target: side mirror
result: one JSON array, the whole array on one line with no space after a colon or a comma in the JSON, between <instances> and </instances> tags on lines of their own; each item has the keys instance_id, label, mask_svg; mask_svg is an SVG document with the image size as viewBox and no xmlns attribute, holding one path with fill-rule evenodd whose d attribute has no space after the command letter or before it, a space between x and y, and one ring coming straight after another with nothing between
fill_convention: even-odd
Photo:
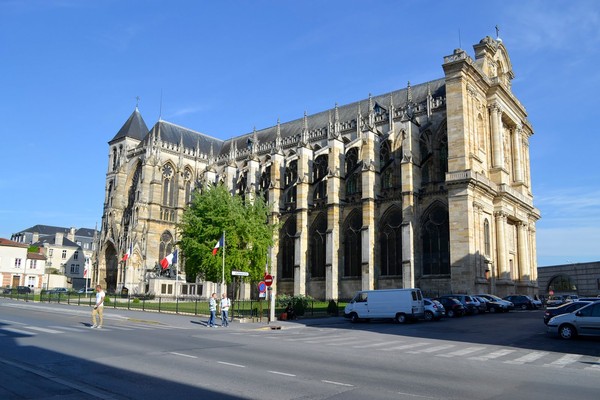
<instances>
[{"instance_id":1,"label":"side mirror","mask_svg":"<svg viewBox=\"0 0 600 400\"><path fill-rule=\"evenodd\" d=\"M582 315L581 311L577 311L575 315L579 317L583 316Z\"/></svg>"}]
</instances>

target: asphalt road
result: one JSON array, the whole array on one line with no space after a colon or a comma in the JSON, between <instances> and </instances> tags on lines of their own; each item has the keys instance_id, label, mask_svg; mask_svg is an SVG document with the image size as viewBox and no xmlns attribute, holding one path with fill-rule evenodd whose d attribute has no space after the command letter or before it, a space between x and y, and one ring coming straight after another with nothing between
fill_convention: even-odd
<instances>
[{"instance_id":1,"label":"asphalt road","mask_svg":"<svg viewBox=\"0 0 600 400\"><path fill-rule=\"evenodd\" d=\"M189 399L542 399L568 397L597 400L600 389L600 339L582 339L568 342L546 336L541 311L512 312L508 314L490 314L436 322L399 325L386 321L352 324L340 317L268 324L242 324L235 322L228 328L206 328L204 318L107 309L104 329L90 329L89 308L55 304L29 303L0 299L0 399Z\"/></svg>"}]
</instances>

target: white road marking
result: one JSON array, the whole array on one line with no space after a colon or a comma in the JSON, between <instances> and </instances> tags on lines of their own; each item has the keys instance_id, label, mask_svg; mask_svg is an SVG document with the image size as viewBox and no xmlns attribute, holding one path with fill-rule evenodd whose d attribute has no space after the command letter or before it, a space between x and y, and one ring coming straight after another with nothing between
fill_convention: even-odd
<instances>
[{"instance_id":1,"label":"white road marking","mask_svg":"<svg viewBox=\"0 0 600 400\"><path fill-rule=\"evenodd\" d=\"M326 380L321 380L321 382L335 385L349 387L354 387L354 385L345 383L338 382Z\"/></svg>"},{"instance_id":2,"label":"white road marking","mask_svg":"<svg viewBox=\"0 0 600 400\"><path fill-rule=\"evenodd\" d=\"M228 366L232 366L240 368L245 368L245 366L243 365L235 364L226 362L218 361L219 364L228 365Z\"/></svg>"},{"instance_id":3,"label":"white road marking","mask_svg":"<svg viewBox=\"0 0 600 400\"><path fill-rule=\"evenodd\" d=\"M195 359L199 357L194 356L181 353L175 352L170 352L170 354L171 354L184 357L190 358L194 358Z\"/></svg>"},{"instance_id":4,"label":"white road marking","mask_svg":"<svg viewBox=\"0 0 600 400\"><path fill-rule=\"evenodd\" d=\"M585 368L587 370L595 370L600 372L600 359L599 357L595 363L595 364Z\"/></svg>"},{"instance_id":5,"label":"white road marking","mask_svg":"<svg viewBox=\"0 0 600 400\"><path fill-rule=\"evenodd\" d=\"M582 356L583 355L571 354L567 354L562 357L548 364L545 364L542 366L547 367L564 368L566 365L577 362Z\"/></svg>"},{"instance_id":6,"label":"white road marking","mask_svg":"<svg viewBox=\"0 0 600 400\"><path fill-rule=\"evenodd\" d=\"M444 354L440 354L436 356L441 357L445 357L449 358L452 357L463 356L485 349L485 347L467 347L467 348Z\"/></svg>"},{"instance_id":7,"label":"white road marking","mask_svg":"<svg viewBox=\"0 0 600 400\"><path fill-rule=\"evenodd\" d=\"M367 348L377 347L384 346L390 346L401 343L403 342L399 341L390 341L388 342L384 342L372 343L364 345L360 345L352 346L352 348L360 349Z\"/></svg>"},{"instance_id":8,"label":"white road marking","mask_svg":"<svg viewBox=\"0 0 600 400\"><path fill-rule=\"evenodd\" d=\"M111 324L110 329L112 329L126 331L131 331L135 329L131 328L121 327L112 325Z\"/></svg>"},{"instance_id":9,"label":"white road marking","mask_svg":"<svg viewBox=\"0 0 600 400\"><path fill-rule=\"evenodd\" d=\"M397 392L397 394L407 396L422 398L432 399L436 399L437 398L421 395L413 394L411 393Z\"/></svg>"},{"instance_id":10,"label":"white road marking","mask_svg":"<svg viewBox=\"0 0 600 400\"><path fill-rule=\"evenodd\" d=\"M38 334L36 333L27 331L15 328L9 327L1 327L0 330L6 331L10 332L24 335L29 336L34 336Z\"/></svg>"},{"instance_id":11,"label":"white road marking","mask_svg":"<svg viewBox=\"0 0 600 400\"><path fill-rule=\"evenodd\" d=\"M274 374L286 376L293 377L297 376L296 375L282 372L274 371L267 371L267 372Z\"/></svg>"},{"instance_id":12,"label":"white road marking","mask_svg":"<svg viewBox=\"0 0 600 400\"><path fill-rule=\"evenodd\" d=\"M438 351L444 350L455 347L457 345L439 345L441 346L436 346L428 348L416 350L414 351L407 351L407 353L413 354L428 353L432 353Z\"/></svg>"},{"instance_id":13,"label":"white road marking","mask_svg":"<svg viewBox=\"0 0 600 400\"><path fill-rule=\"evenodd\" d=\"M545 352L539 352L535 351L514 360L513 360L504 361L504 363L511 364L522 364L535 361L536 360L543 357L549 353Z\"/></svg>"},{"instance_id":14,"label":"white road marking","mask_svg":"<svg viewBox=\"0 0 600 400\"><path fill-rule=\"evenodd\" d=\"M88 330L88 329L81 328L77 328L60 326L48 326L51 328L57 329L65 331L76 332L82 332Z\"/></svg>"},{"instance_id":15,"label":"white road marking","mask_svg":"<svg viewBox=\"0 0 600 400\"><path fill-rule=\"evenodd\" d=\"M516 351L517 350L502 349L504 350L499 350L495 352L489 353L489 354L475 357L471 357L468 359L473 360L486 361L492 359L498 358L512 353Z\"/></svg>"},{"instance_id":16,"label":"white road marking","mask_svg":"<svg viewBox=\"0 0 600 400\"><path fill-rule=\"evenodd\" d=\"M40 327L30 326L25 326L24 328L42 332L47 333L55 334L60 333L64 333L61 331L50 329Z\"/></svg>"},{"instance_id":17,"label":"white road marking","mask_svg":"<svg viewBox=\"0 0 600 400\"><path fill-rule=\"evenodd\" d=\"M20 325L26 325L26 323L25 323L14 321L2 319L0 319L0 323L4 323Z\"/></svg>"},{"instance_id":18,"label":"white road marking","mask_svg":"<svg viewBox=\"0 0 600 400\"><path fill-rule=\"evenodd\" d=\"M431 343L425 342L420 342L418 343L414 343L398 346L393 347L385 349L377 349L381 351L400 350L410 349L413 348L423 346L430 344Z\"/></svg>"}]
</instances>

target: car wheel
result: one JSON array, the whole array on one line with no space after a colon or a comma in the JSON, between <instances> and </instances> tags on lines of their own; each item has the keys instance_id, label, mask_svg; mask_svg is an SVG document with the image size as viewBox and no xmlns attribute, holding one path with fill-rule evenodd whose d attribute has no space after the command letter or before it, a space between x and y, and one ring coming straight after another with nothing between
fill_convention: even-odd
<instances>
[{"instance_id":1,"label":"car wheel","mask_svg":"<svg viewBox=\"0 0 600 400\"><path fill-rule=\"evenodd\" d=\"M522 304L524 305L521 305L521 309L524 310L526 310L528 308L526 304Z\"/></svg>"},{"instance_id":2,"label":"car wheel","mask_svg":"<svg viewBox=\"0 0 600 400\"><path fill-rule=\"evenodd\" d=\"M496 311L496 307L492 306L491 308L490 306L490 310L489 308L490 313L496 313L497 309Z\"/></svg>"},{"instance_id":3,"label":"car wheel","mask_svg":"<svg viewBox=\"0 0 600 400\"><path fill-rule=\"evenodd\" d=\"M351 313L350 316L350 321L353 323L355 323L359 321L358 315L355 313Z\"/></svg>"},{"instance_id":4,"label":"car wheel","mask_svg":"<svg viewBox=\"0 0 600 400\"><path fill-rule=\"evenodd\" d=\"M576 337L577 333L575 329L572 325L568 324L564 324L566 325L561 325L559 328L559 335L562 339L569 340L575 337Z\"/></svg>"},{"instance_id":5,"label":"car wheel","mask_svg":"<svg viewBox=\"0 0 600 400\"><path fill-rule=\"evenodd\" d=\"M405 314L400 313L398 314L397 314L395 319L397 323L401 324L405 324L407 322L407 318Z\"/></svg>"},{"instance_id":6,"label":"car wheel","mask_svg":"<svg viewBox=\"0 0 600 400\"><path fill-rule=\"evenodd\" d=\"M455 316L455 312L452 310L448 310L447 313L446 313L449 318L453 318Z\"/></svg>"},{"instance_id":7,"label":"car wheel","mask_svg":"<svg viewBox=\"0 0 600 400\"><path fill-rule=\"evenodd\" d=\"M425 310L425 320L428 321L432 321L434 318L434 316L432 312L427 310L426 312Z\"/></svg>"}]
</instances>

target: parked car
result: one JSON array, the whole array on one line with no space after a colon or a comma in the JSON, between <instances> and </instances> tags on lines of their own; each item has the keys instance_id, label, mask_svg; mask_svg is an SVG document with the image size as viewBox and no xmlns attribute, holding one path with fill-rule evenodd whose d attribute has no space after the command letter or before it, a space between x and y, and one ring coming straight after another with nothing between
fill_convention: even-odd
<instances>
[{"instance_id":1,"label":"parked car","mask_svg":"<svg viewBox=\"0 0 600 400\"><path fill-rule=\"evenodd\" d=\"M547 330L548 334L557 335L563 339L569 340L579 335L584 336L600 336L600 301L596 301L588 304L576 311L556 316L550 319Z\"/></svg>"},{"instance_id":2,"label":"parked car","mask_svg":"<svg viewBox=\"0 0 600 400\"><path fill-rule=\"evenodd\" d=\"M536 307L530 297L525 295L509 295L511 296L504 297L504 299L513 303L515 307L515 308L519 308L523 310L529 309L530 310L535 309Z\"/></svg>"},{"instance_id":3,"label":"parked car","mask_svg":"<svg viewBox=\"0 0 600 400\"><path fill-rule=\"evenodd\" d=\"M91 295L95 293L95 289L93 288L82 288L77 291L78 294Z\"/></svg>"},{"instance_id":4,"label":"parked car","mask_svg":"<svg viewBox=\"0 0 600 400\"><path fill-rule=\"evenodd\" d=\"M480 313L485 313L487 310L488 312L488 305L487 307L488 300L478 296L474 296L472 295L471 297L474 301L477 306Z\"/></svg>"},{"instance_id":5,"label":"parked car","mask_svg":"<svg viewBox=\"0 0 600 400\"><path fill-rule=\"evenodd\" d=\"M69 289L65 288L53 288L47 291L48 294L65 294L69 293Z\"/></svg>"},{"instance_id":6,"label":"parked car","mask_svg":"<svg viewBox=\"0 0 600 400\"><path fill-rule=\"evenodd\" d=\"M536 309L537 308L542 308L543 306L543 304L541 300L538 295L533 295L535 296L531 296L532 301Z\"/></svg>"},{"instance_id":7,"label":"parked car","mask_svg":"<svg viewBox=\"0 0 600 400\"><path fill-rule=\"evenodd\" d=\"M31 288L27 286L17 286L17 288L16 290L18 294L29 294L33 292Z\"/></svg>"},{"instance_id":8,"label":"parked car","mask_svg":"<svg viewBox=\"0 0 600 400\"><path fill-rule=\"evenodd\" d=\"M470 295L459 294L453 295L446 295L441 297L448 297L457 299L461 303L465 309L465 313L470 315L479 314L478 302L476 303Z\"/></svg>"},{"instance_id":9,"label":"parked car","mask_svg":"<svg viewBox=\"0 0 600 400\"><path fill-rule=\"evenodd\" d=\"M557 315L561 315L566 313L570 313L577 310L590 303L590 301L574 301L576 302L571 302L563 304L557 307L551 307L546 309L543 319L545 324L548 325L549 320Z\"/></svg>"},{"instance_id":10,"label":"parked car","mask_svg":"<svg viewBox=\"0 0 600 400\"><path fill-rule=\"evenodd\" d=\"M424 311L425 309L424 319L428 321L438 320L442 318L445 312L444 307L440 302L429 298L424 298Z\"/></svg>"},{"instance_id":11,"label":"parked car","mask_svg":"<svg viewBox=\"0 0 600 400\"><path fill-rule=\"evenodd\" d=\"M440 297L435 299L435 300L439 302L443 305L445 312L445 316L451 318L460 317L465 314L465 309L463 305L457 299L450 297Z\"/></svg>"},{"instance_id":12,"label":"parked car","mask_svg":"<svg viewBox=\"0 0 600 400\"><path fill-rule=\"evenodd\" d=\"M490 312L498 312L496 311L508 312L512 309L514 309L514 305L511 301L504 300L497 296L489 294L479 294L478 296L482 297L488 300L493 303L493 311L490 307Z\"/></svg>"},{"instance_id":13,"label":"parked car","mask_svg":"<svg viewBox=\"0 0 600 400\"><path fill-rule=\"evenodd\" d=\"M344 312L345 317L354 322L361 320L369 320L373 318L389 318L394 320L399 323L405 323L409 320L415 320L424 317L424 306L422 293L420 289L413 288L411 289L393 289L371 290L360 291L356 293L351 302L346 305Z\"/></svg>"},{"instance_id":14,"label":"parked car","mask_svg":"<svg viewBox=\"0 0 600 400\"><path fill-rule=\"evenodd\" d=\"M562 296L556 296L550 295L546 301L546 307L556 307L561 305L564 304L564 300L563 300Z\"/></svg>"}]
</instances>

